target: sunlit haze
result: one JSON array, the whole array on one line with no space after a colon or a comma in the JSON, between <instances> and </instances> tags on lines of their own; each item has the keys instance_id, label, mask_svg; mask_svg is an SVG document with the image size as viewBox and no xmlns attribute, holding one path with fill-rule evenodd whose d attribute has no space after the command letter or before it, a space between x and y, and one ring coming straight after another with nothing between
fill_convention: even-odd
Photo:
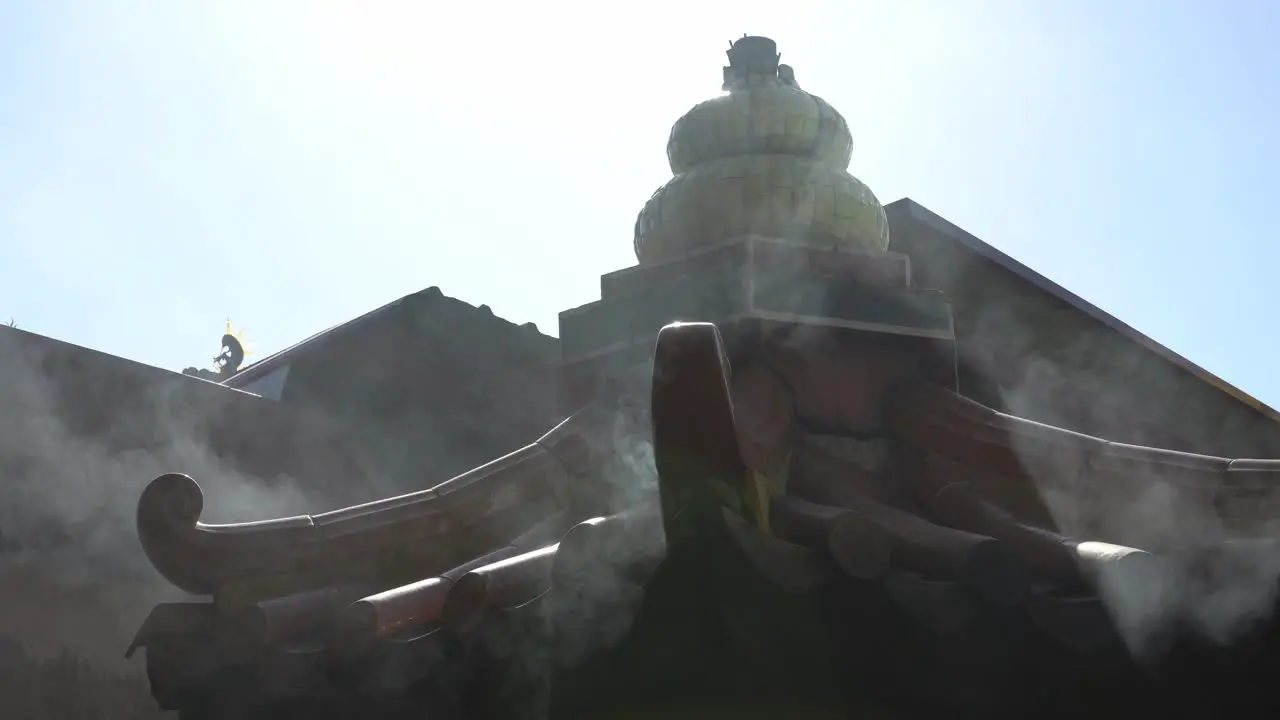
<instances>
[{"instance_id":1,"label":"sunlit haze","mask_svg":"<svg viewBox=\"0 0 1280 720\"><path fill-rule=\"evenodd\" d=\"M554 335L558 311L598 299L598 275L632 264L632 226L643 201L670 176L663 149L671 123L692 104L718 92L728 41L747 33L772 36L802 86L841 109L855 133L853 172L886 203L908 196L1270 404L1280 405L1272 364L1278 352L1275 217L1280 159L1280 3L1260 1L988 2L903 0L810 2L472 3L245 0L215 2L45 1L0 4L0 318L24 329L175 370L210 362L227 317L253 341L258 357L428 285Z\"/></svg>"}]
</instances>

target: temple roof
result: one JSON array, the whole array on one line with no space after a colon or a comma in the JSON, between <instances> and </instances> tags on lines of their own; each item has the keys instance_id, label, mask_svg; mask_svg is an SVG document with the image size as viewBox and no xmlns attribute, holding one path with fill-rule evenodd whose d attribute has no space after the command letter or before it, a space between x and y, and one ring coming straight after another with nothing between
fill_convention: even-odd
<instances>
[{"instance_id":1,"label":"temple roof","mask_svg":"<svg viewBox=\"0 0 1280 720\"><path fill-rule=\"evenodd\" d=\"M522 345L545 361L558 361L558 340L539 331L533 323L518 325L495 315L487 305L474 306L461 300L444 295L438 286L431 287L403 297L351 319L330 327L248 366L221 384L233 388L241 388L302 356L351 338L353 334L396 313L415 307L422 301L431 302L431 309L428 315L441 325L455 326L465 323L473 330L490 330L496 336L519 337Z\"/></svg>"},{"instance_id":2,"label":"temple roof","mask_svg":"<svg viewBox=\"0 0 1280 720\"><path fill-rule=\"evenodd\" d=\"M995 265L1052 297L1199 380L1258 412L1270 420L1280 422L1280 413L1274 409L1195 363L995 247L949 221L910 198L902 198L885 206L895 232L891 236L891 249L918 255L918 249L900 247L903 237L897 228L903 224L905 218L928 227L965 250Z\"/></svg>"},{"instance_id":3,"label":"temple roof","mask_svg":"<svg viewBox=\"0 0 1280 720\"><path fill-rule=\"evenodd\" d=\"M954 247L1006 272L1147 352L1272 422L1280 421L1280 413L1252 396L1002 251L949 221L910 198L903 198L885 205L892 228L891 249L912 255L917 275L927 264L923 249L914 246L909 227L925 227ZM537 355L541 362L557 362L560 352L558 339L543 333L531 324L517 325L495 315L484 304L478 307L443 294L438 287L432 286L321 331L289 347L250 365L222 384L227 387L241 389L299 357L350 339L357 333L422 300L432 301L432 310L424 315L442 332L466 324L469 332L490 333L495 339L518 338L520 347ZM930 278L922 278L925 285L934 286ZM951 292L953 288L938 286L940 290Z\"/></svg>"}]
</instances>

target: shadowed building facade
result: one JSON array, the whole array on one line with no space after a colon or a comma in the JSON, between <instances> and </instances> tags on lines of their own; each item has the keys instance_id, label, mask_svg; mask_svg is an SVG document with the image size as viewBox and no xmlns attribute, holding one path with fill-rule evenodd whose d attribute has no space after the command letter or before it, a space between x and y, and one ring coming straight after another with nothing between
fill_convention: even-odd
<instances>
[{"instance_id":1,"label":"shadowed building facade","mask_svg":"<svg viewBox=\"0 0 1280 720\"><path fill-rule=\"evenodd\" d=\"M697 106L675 123L667 149L673 176L641 209L633 240L639 265L602 276L600 300L562 313L558 341L427 289L321 333L214 384L11 331L7 391L17 398L37 378L49 392L22 400L95 446L156 452L157 443L197 445L219 463L170 467L143 492L134 477L138 538L155 568L176 587L205 600L159 604L138 633L158 701L197 718L415 712L609 711L651 700L668 706L736 708L733 696L765 689L754 705L847 707L850 702L1027 711L1036 698L1098 680L1082 668L1095 664L1134 686L1134 626L1114 627L1105 595L1116 569L1189 540L1165 521L1134 527L1120 500L1158 496L1213 526L1190 544L1261 534L1268 518L1239 498L1269 490L1273 463L1228 458L1280 456L1276 413L908 199L885 206L849 172L853 139L840 112L803 89L768 39L746 37L731 46L721 95ZM258 503L257 525L205 525L203 503L287 475L300 490L288 508ZM853 698L838 688L847 670L887 692ZM899 650L882 655L849 652L861 632ZM1015 672L1018 656L1050 677L1038 684ZM677 668L701 679L697 688L674 682Z\"/></svg>"}]
</instances>

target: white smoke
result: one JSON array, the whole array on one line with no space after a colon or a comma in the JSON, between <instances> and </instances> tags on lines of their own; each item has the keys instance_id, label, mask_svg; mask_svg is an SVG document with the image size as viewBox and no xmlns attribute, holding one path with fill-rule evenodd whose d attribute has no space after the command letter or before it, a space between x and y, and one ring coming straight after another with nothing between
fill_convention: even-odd
<instances>
[{"instance_id":1,"label":"white smoke","mask_svg":"<svg viewBox=\"0 0 1280 720\"><path fill-rule=\"evenodd\" d=\"M573 664L614 645L626 635L640 610L644 595L644 588L628 577L628 570L654 561L665 553L665 539L658 509L658 478L653 453L648 406L649 377L637 375L620 387L620 403L606 428L603 458L605 465L599 469L599 476L583 480L604 485L607 494L602 504L610 513L622 513L617 521L626 524L625 531L603 532L593 535L590 564L568 582L556 588L554 599L557 622L557 651L559 661Z\"/></svg>"},{"instance_id":2,"label":"white smoke","mask_svg":"<svg viewBox=\"0 0 1280 720\"><path fill-rule=\"evenodd\" d=\"M172 385L150 386L121 409L109 405L121 394L103 386L99 393L68 393L45 369L44 341L12 330L0 330L0 515L0 584L0 634L7 634L42 652L68 648L98 662L118 659L153 604L182 597L148 563L137 539L134 519L137 500L146 484L161 473L177 471L193 476L206 488L206 521L236 521L288 514L316 504L295 481L285 476L265 482L243 476L210 448L206 429L214 409L199 406L198 394L184 393L180 384L202 382L174 374ZM87 366L77 384L98 374L107 385L114 379Z\"/></svg>"},{"instance_id":3,"label":"white smoke","mask_svg":"<svg viewBox=\"0 0 1280 720\"><path fill-rule=\"evenodd\" d=\"M1019 453L1053 519L1064 533L1080 539L1128 544L1158 555L1161 571L1157 577L1145 574L1137 581L1104 583L1102 595L1124 639L1135 654L1155 653L1177 624L1219 644L1230 644L1272 613L1280 580L1280 546L1269 542L1241 542L1241 537L1265 537L1274 531L1263 523L1243 527L1223 517L1211 491L1190 489L1183 478L1168 477L1160 466L1135 467L1132 477L1108 477L1109 483L1088 482L1088 454L1083 447L1047 457L1026 447ZM1148 351L1126 342L1114 342L1072 326L1074 316L988 305L966 339L964 359L981 373L1004 378L998 393L1010 414L1133 444L1157 445L1166 438L1184 438L1199 453L1215 447L1252 449L1269 447L1265 441L1223 428L1224 409L1208 405L1192 392L1161 394L1158 389L1177 380L1160 374L1143 356ZM988 348L998 347L1021 361L1022 375L1010 378L1007 359L1002 370ZM1280 496L1273 492L1257 501L1277 509ZM1207 484L1215 478L1204 472L1200 479ZM1146 398L1147 404L1134 406L1135 398Z\"/></svg>"}]
</instances>

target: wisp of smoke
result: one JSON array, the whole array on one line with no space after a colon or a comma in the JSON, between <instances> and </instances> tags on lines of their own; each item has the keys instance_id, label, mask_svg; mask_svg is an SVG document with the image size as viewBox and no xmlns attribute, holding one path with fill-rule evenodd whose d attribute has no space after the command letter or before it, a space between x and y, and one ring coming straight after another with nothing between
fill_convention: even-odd
<instances>
[{"instance_id":1,"label":"wisp of smoke","mask_svg":"<svg viewBox=\"0 0 1280 720\"><path fill-rule=\"evenodd\" d=\"M648 424L647 392L644 383L636 383L624 396L622 407L614 417L607 438L608 449L600 477L588 479L606 486L605 506L627 513L628 533L604 533L592 550L593 563L586 573L575 577L571 587L557 589L555 600L557 620L557 648L561 661L573 663L620 641L626 634L640 609L644 590L626 577L626 569L660 557L665 551L665 538L657 514L658 482ZM636 510L653 511L653 518L635 515Z\"/></svg>"},{"instance_id":2,"label":"wisp of smoke","mask_svg":"<svg viewBox=\"0 0 1280 720\"><path fill-rule=\"evenodd\" d=\"M241 476L211 450L198 422L208 411L161 390L146 398L147 416L114 416L106 409L107 426L94 436L74 431L66 416L70 404L42 366L41 352L23 342L16 332L0 332L0 495L0 535L5 539L0 552L0 633L13 636L36 649L69 647L86 656L107 661L117 659L152 604L181 596L151 568L138 543L134 521L136 502L146 484L159 474L176 470L196 477L210 490L207 516L216 521L234 521L288 514L314 503L293 480L282 476L269 484ZM145 447L128 447L112 442L112 433L127 423L133 436L140 427L152 437ZM94 397L70 399L91 404ZM201 382L193 379L175 378L180 382Z\"/></svg>"},{"instance_id":3,"label":"wisp of smoke","mask_svg":"<svg viewBox=\"0 0 1280 720\"><path fill-rule=\"evenodd\" d=\"M1089 458L1082 447L1078 455L1046 459L1031 452L1021 452L1024 466L1058 526L1070 536L1135 545L1160 557L1159 577L1144 576L1139 582L1104 582L1101 593L1122 636L1135 656L1158 652L1161 644L1177 626L1192 628L1217 643L1229 643L1273 611L1280 574L1280 547L1271 542L1236 542L1207 493L1188 492L1172 480L1164 481L1159 467L1144 468L1133 481L1081 488L1076 482ZM1055 334L1051 319L1022 316L993 307L983 315L969 342L967 359L982 370L992 359L984 356L984 337L1001 338L990 347L1016 345L1010 338L1052 335L1054 360L1041 353L1036 343L1027 342L1020 378L1006 378L1000 387L1001 399L1012 414L1066 427L1123 431L1138 425L1154 409L1127 407L1116 388L1139 381L1143 366L1134 353L1122 353L1083 334L1073 334L1060 327ZM1213 439L1221 434L1210 413L1181 406L1176 414L1179 435ZM1131 443L1144 441L1141 429L1129 431Z\"/></svg>"}]
</instances>

